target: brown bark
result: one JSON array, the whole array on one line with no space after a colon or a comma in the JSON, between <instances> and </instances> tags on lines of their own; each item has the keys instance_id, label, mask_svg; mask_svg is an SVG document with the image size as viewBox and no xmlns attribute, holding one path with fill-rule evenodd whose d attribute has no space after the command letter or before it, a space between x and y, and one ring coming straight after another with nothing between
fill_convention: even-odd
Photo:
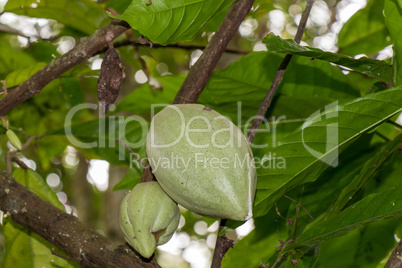
<instances>
[{"instance_id":1,"label":"brown bark","mask_svg":"<svg viewBox=\"0 0 402 268\"><path fill-rule=\"evenodd\" d=\"M0 172L0 210L7 212L13 221L33 231L61 249L82 265L86 267L159 267L155 257L148 261L138 258L128 246L114 244L98 233L92 230L83 224L75 217L66 213L47 202L28 190L13 179L7 176L4 172Z\"/></svg>"},{"instance_id":2,"label":"brown bark","mask_svg":"<svg viewBox=\"0 0 402 268\"><path fill-rule=\"evenodd\" d=\"M391 255L388 261L384 267L385 268L402 268L402 240L401 240Z\"/></svg>"}]
</instances>

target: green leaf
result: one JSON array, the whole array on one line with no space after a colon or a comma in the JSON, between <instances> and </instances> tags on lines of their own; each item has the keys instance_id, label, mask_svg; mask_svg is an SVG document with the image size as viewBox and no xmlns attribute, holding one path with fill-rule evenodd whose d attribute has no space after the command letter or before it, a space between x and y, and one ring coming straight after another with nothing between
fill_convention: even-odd
<instances>
[{"instance_id":1,"label":"green leaf","mask_svg":"<svg viewBox=\"0 0 402 268\"><path fill-rule=\"evenodd\" d=\"M320 244L320 252L316 267L336 268L341 267L360 267L371 268L381 267L385 266L380 264L381 261L386 260L390 250L394 248L396 244L394 237L394 232L397 221L393 219L384 221L374 222L351 231L347 235L324 242Z\"/></svg>"},{"instance_id":2,"label":"green leaf","mask_svg":"<svg viewBox=\"0 0 402 268\"><path fill-rule=\"evenodd\" d=\"M143 170L135 167L130 167L127 171L123 178L113 187L113 191L124 190L130 190L134 188L136 184L140 183L142 171Z\"/></svg>"},{"instance_id":3,"label":"green leaf","mask_svg":"<svg viewBox=\"0 0 402 268\"><path fill-rule=\"evenodd\" d=\"M282 197L284 193L298 185L314 181L330 164L336 167L338 155L356 138L382 123L394 115L402 112L402 88L395 88L366 96L346 103L328 107L324 112L314 114L305 122L303 126L293 133L280 141L280 145L266 152L268 162L272 164L268 168L258 170L257 194L254 202L254 212L255 216L263 215L271 208L275 201Z\"/></svg>"},{"instance_id":4,"label":"green leaf","mask_svg":"<svg viewBox=\"0 0 402 268\"><path fill-rule=\"evenodd\" d=\"M8 41L0 41L0 52L1 50L0 59L0 78L1 80L9 73L17 69L26 68L36 63L32 56L24 51L12 47Z\"/></svg>"},{"instance_id":5,"label":"green leaf","mask_svg":"<svg viewBox=\"0 0 402 268\"><path fill-rule=\"evenodd\" d=\"M2 267L30 267L34 268L51 267L63 267L67 268L74 267L79 267L77 264L69 262L52 254L50 250L52 249L62 256L67 254L64 253L49 242L37 234L26 229L20 225L15 223L6 218L3 230L4 232L4 238L5 250L1 262Z\"/></svg>"},{"instance_id":6,"label":"green leaf","mask_svg":"<svg viewBox=\"0 0 402 268\"><path fill-rule=\"evenodd\" d=\"M271 33L262 41L267 45L269 51L275 53L285 53L295 55L303 56L326 61L347 67L354 70L370 76L375 77L383 81L389 82L392 81L393 75L393 70L392 66L384 61L376 60L364 57L357 59L352 58L352 57L329 52L325 52L319 49L315 48L300 46L292 40L284 40Z\"/></svg>"},{"instance_id":7,"label":"green leaf","mask_svg":"<svg viewBox=\"0 0 402 268\"><path fill-rule=\"evenodd\" d=\"M350 183L350 184L343 189L336 203L332 207L330 212L327 217L331 217L331 215L335 215L341 211L344 207L361 187L367 183L367 181L373 177L389 163L393 155L402 142L402 135L400 135L392 141L388 143L374 153L374 156L365 163L361 168L360 172Z\"/></svg>"},{"instance_id":8,"label":"green leaf","mask_svg":"<svg viewBox=\"0 0 402 268\"><path fill-rule=\"evenodd\" d=\"M384 12L385 16L385 20L392 39L394 44L395 57L396 63L396 70L394 79L397 85L402 84L402 7L398 4L396 0L385 0Z\"/></svg>"},{"instance_id":9,"label":"green leaf","mask_svg":"<svg viewBox=\"0 0 402 268\"><path fill-rule=\"evenodd\" d=\"M346 234L352 230L364 224L394 217L402 217L402 185L401 185L389 191L378 194L371 194L360 201L349 207L337 215L314 226L314 228L306 228L302 235L297 238L295 242L289 245L284 249L284 253L294 248L301 246L306 246L318 244L323 242Z\"/></svg>"},{"instance_id":10,"label":"green leaf","mask_svg":"<svg viewBox=\"0 0 402 268\"><path fill-rule=\"evenodd\" d=\"M44 179L36 172L31 169L24 170L18 167L13 173L13 178L18 182L37 195L43 199L51 203L51 204L64 211L64 206L59 202L58 198L51 188L47 185Z\"/></svg>"},{"instance_id":11,"label":"green leaf","mask_svg":"<svg viewBox=\"0 0 402 268\"><path fill-rule=\"evenodd\" d=\"M133 29L137 30L142 34L146 36L150 41L159 43L163 45L180 41L184 41L191 40L201 28L233 0L219 0L215 1L207 0L177 0L173 1L153 0L151 5L147 5L148 0L133 0L131 4L121 16L115 16L108 14L112 17L127 21Z\"/></svg>"},{"instance_id":12,"label":"green leaf","mask_svg":"<svg viewBox=\"0 0 402 268\"><path fill-rule=\"evenodd\" d=\"M365 8L355 13L344 25L339 33L338 40L338 45L340 53L352 56L359 54L364 54L369 55L379 51L391 44L389 37L389 33L385 23L383 12L384 4L384 0L370 0Z\"/></svg>"},{"instance_id":13,"label":"green leaf","mask_svg":"<svg viewBox=\"0 0 402 268\"><path fill-rule=\"evenodd\" d=\"M322 217L324 212L328 211L336 201L342 189L348 185L352 179L358 175L362 166L369 160L376 151L375 148L370 148L369 143L372 138L373 134L364 134L342 152L339 156L339 165L335 168L331 168L327 169L320 175L316 181L305 185L302 195L302 199L303 205L314 218L315 221ZM311 224L312 220L306 212L302 211L297 215L297 234L300 234L308 224ZM300 186L286 193L287 196L292 198L295 200L300 200L301 188ZM287 218L296 219L296 204L292 203L287 215L283 215ZM355 202L357 200L349 200ZM293 227L290 225L289 229ZM284 197L280 199L281 201Z\"/></svg>"},{"instance_id":14,"label":"green leaf","mask_svg":"<svg viewBox=\"0 0 402 268\"><path fill-rule=\"evenodd\" d=\"M109 21L102 6L91 0L60 0L56 1L50 0L43 0L39 1L35 0L14 0L12 1L8 1L5 7L5 12L9 12L25 16L42 18L53 19L67 26L69 26L88 35L92 34L96 30L106 25Z\"/></svg>"},{"instance_id":15,"label":"green leaf","mask_svg":"<svg viewBox=\"0 0 402 268\"><path fill-rule=\"evenodd\" d=\"M222 22L228 11L231 5L230 5L232 1L227 1L227 6L222 8L219 13L218 13L201 29L201 33L203 31L211 32L215 32L218 28Z\"/></svg>"},{"instance_id":16,"label":"green leaf","mask_svg":"<svg viewBox=\"0 0 402 268\"><path fill-rule=\"evenodd\" d=\"M46 41L39 40L35 42L31 42L29 46L28 47L24 49L24 51L34 57L36 61L40 62L44 62L48 63L52 61L55 57L59 57L61 55L60 54L57 50L57 45L53 43Z\"/></svg>"},{"instance_id":17,"label":"green leaf","mask_svg":"<svg viewBox=\"0 0 402 268\"><path fill-rule=\"evenodd\" d=\"M39 62L35 64L23 69L14 71L7 75L6 79L7 87L13 87L18 85L24 82L39 70L43 68L43 67L47 64L43 62Z\"/></svg>"},{"instance_id":18,"label":"green leaf","mask_svg":"<svg viewBox=\"0 0 402 268\"><path fill-rule=\"evenodd\" d=\"M4 231L5 251L1 263L3 267L33 267L37 268L46 267L75 267L64 259L56 257L52 254L50 250L56 247L38 235L11 221L13 220L7 219L4 225ZM30 169L27 170L17 169L13 173L13 177L20 183L43 199L49 202L64 211L64 207L59 201L56 195L38 173ZM60 249L55 249L56 252L61 253Z\"/></svg>"}]
</instances>

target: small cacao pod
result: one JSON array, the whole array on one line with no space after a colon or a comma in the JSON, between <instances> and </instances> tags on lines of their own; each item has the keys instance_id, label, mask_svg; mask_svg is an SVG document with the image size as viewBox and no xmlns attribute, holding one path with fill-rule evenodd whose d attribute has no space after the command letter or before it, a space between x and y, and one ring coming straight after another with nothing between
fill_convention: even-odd
<instances>
[{"instance_id":1,"label":"small cacao pod","mask_svg":"<svg viewBox=\"0 0 402 268\"><path fill-rule=\"evenodd\" d=\"M9 128L6 132L6 136L7 136L10 142L16 149L21 150L22 150L22 145L20 140L16 134L10 129Z\"/></svg>"},{"instance_id":2,"label":"small cacao pod","mask_svg":"<svg viewBox=\"0 0 402 268\"><path fill-rule=\"evenodd\" d=\"M177 228L180 218L180 211L177 204L164 192L157 182L152 182L140 183L135 186L132 191L125 196L120 207L120 217L119 215L120 226L124 234L125 240L140 254L146 258L151 257L155 250L157 245L161 245L169 241Z\"/></svg>"},{"instance_id":3,"label":"small cacao pod","mask_svg":"<svg viewBox=\"0 0 402 268\"><path fill-rule=\"evenodd\" d=\"M252 208L256 187L256 173L253 156L247 140L243 134L230 120L209 108L198 104L179 104L168 106L153 117L147 139L146 149L150 165L157 180L165 192L176 202L186 208L201 215L218 218L238 220L246 220L252 217Z\"/></svg>"}]
</instances>

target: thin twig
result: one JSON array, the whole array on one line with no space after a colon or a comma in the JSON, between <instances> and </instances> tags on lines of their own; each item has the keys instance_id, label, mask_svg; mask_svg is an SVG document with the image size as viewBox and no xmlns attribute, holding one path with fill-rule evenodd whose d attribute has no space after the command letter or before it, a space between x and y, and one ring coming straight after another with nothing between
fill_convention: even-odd
<instances>
[{"instance_id":1,"label":"thin twig","mask_svg":"<svg viewBox=\"0 0 402 268\"><path fill-rule=\"evenodd\" d=\"M149 69L145 61L141 56L140 54L139 47L137 46L134 47L136 57L137 59L140 63L141 67L147 78L147 81L148 85L153 89L151 90L155 91L162 88L160 83L156 88L151 82L151 77ZM154 57L147 51L150 56L154 59Z\"/></svg>"},{"instance_id":2,"label":"thin twig","mask_svg":"<svg viewBox=\"0 0 402 268\"><path fill-rule=\"evenodd\" d=\"M259 109L256 117L253 122L248 135L248 140L250 144L254 141L255 136L272 101L275 94L283 78L286 69L293 55L287 54L282 61L277 72L269 89ZM307 20L314 2L314 0L308 0L304 11L302 15L298 29L294 41L299 44L302 38L307 22Z\"/></svg>"},{"instance_id":3,"label":"thin twig","mask_svg":"<svg viewBox=\"0 0 402 268\"><path fill-rule=\"evenodd\" d=\"M149 43L149 47L152 48L158 49L159 48L173 48L187 50L193 50L198 49L203 50L207 47L205 45L201 45L189 44L183 43L169 44L165 46L155 43ZM114 43L114 47L116 48L126 46L133 46L140 47L145 46L146 48L146 44L144 44L144 42L135 41L133 42L127 39L126 40L118 41ZM227 53L245 55L251 52L252 51L238 49L230 48L225 48L224 52ZM95 54L97 54L103 53L107 50L104 49L100 50Z\"/></svg>"},{"instance_id":4,"label":"thin twig","mask_svg":"<svg viewBox=\"0 0 402 268\"><path fill-rule=\"evenodd\" d=\"M294 224L295 227L293 239L294 240L296 239L297 227L298 220L298 216L300 209L302 198L303 193L304 189L304 185L303 184L300 196L300 201L297 203L296 208L296 214Z\"/></svg>"},{"instance_id":5,"label":"thin twig","mask_svg":"<svg viewBox=\"0 0 402 268\"><path fill-rule=\"evenodd\" d=\"M134 153L128 145L122 141L118 139L114 140L124 146L126 150L130 152L130 153L144 169L148 168L149 167L149 163L148 162L146 163L142 162L142 161L138 155L139 154Z\"/></svg>"},{"instance_id":6,"label":"thin twig","mask_svg":"<svg viewBox=\"0 0 402 268\"><path fill-rule=\"evenodd\" d=\"M225 235L220 236L218 235L215 246L214 254L212 260L211 268L216 268L221 266L222 259L226 253L234 244L234 242L226 237ZM220 226L218 232L218 234L223 229L226 224L226 219L222 219L220 222Z\"/></svg>"},{"instance_id":7,"label":"thin twig","mask_svg":"<svg viewBox=\"0 0 402 268\"><path fill-rule=\"evenodd\" d=\"M135 47L135 54L138 61L139 61L143 71L144 71L145 74L148 80L149 83L151 77L150 74L149 69L146 63L142 57L141 56L139 51L139 47Z\"/></svg>"},{"instance_id":8,"label":"thin twig","mask_svg":"<svg viewBox=\"0 0 402 268\"><path fill-rule=\"evenodd\" d=\"M22 169L27 170L29 167L22 161L17 157L15 156L11 158L11 162L12 161L19 165Z\"/></svg>"},{"instance_id":9,"label":"thin twig","mask_svg":"<svg viewBox=\"0 0 402 268\"><path fill-rule=\"evenodd\" d=\"M305 209L301 204L301 207L308 215L311 219L314 219L312 215L306 210L308 209ZM298 203L297 201L285 195L284 196L284 197L292 201L297 205Z\"/></svg>"},{"instance_id":10,"label":"thin twig","mask_svg":"<svg viewBox=\"0 0 402 268\"><path fill-rule=\"evenodd\" d=\"M286 218L282 216L277 205L277 203L275 203L275 210L278 216L284 220L286 221Z\"/></svg>"},{"instance_id":11,"label":"thin twig","mask_svg":"<svg viewBox=\"0 0 402 268\"><path fill-rule=\"evenodd\" d=\"M20 152L20 150L9 150L5 155L6 173L11 176L12 172L12 162L13 162L17 163L20 167L24 169L28 169L28 167L21 161L16 157L17 153ZM29 136L28 134L24 133L28 138L26 142L22 145L22 147L21 151L29 147L29 146L33 139L37 140L45 136L45 134L42 134L44 135L38 137L36 136Z\"/></svg>"},{"instance_id":12,"label":"thin twig","mask_svg":"<svg viewBox=\"0 0 402 268\"><path fill-rule=\"evenodd\" d=\"M286 245L287 245L294 242L294 240L289 240L285 242L282 241L282 240L278 240L280 241L280 246L276 246L280 248L280 250L276 259L272 266L269 268L274 268L280 261L282 257L282 252Z\"/></svg>"}]
</instances>

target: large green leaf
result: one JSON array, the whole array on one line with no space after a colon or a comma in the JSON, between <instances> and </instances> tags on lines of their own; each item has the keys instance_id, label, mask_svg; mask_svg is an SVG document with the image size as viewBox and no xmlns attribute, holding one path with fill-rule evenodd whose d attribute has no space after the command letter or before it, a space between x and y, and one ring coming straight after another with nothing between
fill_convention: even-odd
<instances>
[{"instance_id":1,"label":"large green leaf","mask_svg":"<svg viewBox=\"0 0 402 268\"><path fill-rule=\"evenodd\" d=\"M296 209L294 203L283 196L281 199L276 202L275 209L271 209L270 212L262 217L255 218L255 228L250 235L239 241L225 256L223 263L233 266L238 262L244 263L248 262L256 265L260 262L267 263L266 258L274 258L268 262L270 263L274 262L276 257L272 250L279 244L279 239L285 241L289 239L293 239L293 233L288 230L284 233L285 228L290 229L294 225L287 225L286 219L295 219ZM369 134L363 136L345 150L340 157L340 165L334 169L328 169L319 176L318 180L305 186L302 197L302 204L315 219L322 213L326 211L335 202L340 191L360 172L360 166L370 159L376 150L367 150L369 141L373 135ZM312 222L309 216L302 209L298 215L297 234L301 233L306 225ZM300 187L296 187L295 189L285 194L297 201L300 197ZM276 241L270 239L270 237L275 235L280 230L281 234ZM274 224L266 220L271 218L275 219ZM254 256L255 252L259 252L259 257ZM285 219L278 217L279 212ZM304 256L308 255L308 252L303 252ZM286 210L282 207L287 204Z\"/></svg>"},{"instance_id":2,"label":"large green leaf","mask_svg":"<svg viewBox=\"0 0 402 268\"><path fill-rule=\"evenodd\" d=\"M220 113L230 117L236 124L247 122L251 117L256 115L257 107L259 107L269 88L282 59L279 55L263 52L253 52L236 61L223 71L215 71L198 101L215 109ZM270 111L270 116L286 116L286 119L301 119L305 118L318 109L337 99L351 99L360 96L358 91L349 82L347 78L340 70L326 62L320 61L311 61L305 58L297 58L289 64L286 72ZM238 118L238 102L241 102L241 118Z\"/></svg>"},{"instance_id":3,"label":"large green leaf","mask_svg":"<svg viewBox=\"0 0 402 268\"><path fill-rule=\"evenodd\" d=\"M395 220L387 220L373 223L353 230L346 235L324 242L320 244L320 249L316 267L336 268L341 267L359 267L372 268L383 267L384 264L380 264L381 261L386 260L390 250L394 248L396 244L394 237L394 232L396 223Z\"/></svg>"},{"instance_id":4,"label":"large green leaf","mask_svg":"<svg viewBox=\"0 0 402 268\"><path fill-rule=\"evenodd\" d=\"M337 214L346 205L351 205L363 198L363 194L370 191L367 187L367 182L389 163L397 150L398 146L401 141L402 136L395 140L384 144L383 146L370 146L369 141L372 140L373 134L365 134L350 146L339 156L340 164L337 168L327 170L313 183L306 185L303 195L303 206L307 208L310 214L314 216L314 222L304 213L298 214L298 223L297 234L300 234L307 225L310 229L314 225L325 219ZM292 197L297 200L300 195L300 186L285 195ZM295 218L296 207L291 211L287 218Z\"/></svg>"},{"instance_id":5,"label":"large green leaf","mask_svg":"<svg viewBox=\"0 0 402 268\"><path fill-rule=\"evenodd\" d=\"M385 20L392 39L394 43L394 47L396 63L396 73L394 78L397 85L402 84L402 8L396 0L385 0L384 12L385 16Z\"/></svg>"},{"instance_id":6,"label":"large green leaf","mask_svg":"<svg viewBox=\"0 0 402 268\"><path fill-rule=\"evenodd\" d=\"M376 60L364 57L357 59L352 58L352 57L329 52L325 52L316 48L306 47L299 45L291 39L285 40L271 33L262 41L267 45L269 51L275 53L285 53L295 55L303 56L326 61L347 67L354 70L370 76L375 77L383 81L390 82L393 78L393 70L392 66L384 61Z\"/></svg>"},{"instance_id":7,"label":"large green leaf","mask_svg":"<svg viewBox=\"0 0 402 268\"><path fill-rule=\"evenodd\" d=\"M367 183L367 181L373 177L388 164L392 159L392 157L402 142L402 135L399 135L397 138L383 146L381 149L374 153L374 156L370 159L362 166L359 174L352 180L348 186L343 189L337 201L333 206L328 216L335 215L341 211L344 207L361 187Z\"/></svg>"},{"instance_id":8,"label":"large green leaf","mask_svg":"<svg viewBox=\"0 0 402 268\"><path fill-rule=\"evenodd\" d=\"M258 173L258 181L254 212L256 216L264 215L281 196L293 187L315 180L329 165L336 166L338 155L356 138L372 129L394 115L402 112L402 88L399 87L377 93L345 103L329 107L322 113L313 114L304 124L304 125L292 134L279 141L280 145L266 152L270 166L265 169L260 169Z\"/></svg>"},{"instance_id":9,"label":"large green leaf","mask_svg":"<svg viewBox=\"0 0 402 268\"><path fill-rule=\"evenodd\" d=\"M51 249L56 247L38 235L28 230L8 219L7 218L4 227L5 252L1 263L3 267L33 267L37 268L46 267L75 267L65 260L54 256L51 251ZM20 183L43 199L49 202L64 211L64 207L59 201L56 195L39 174L30 169L27 170L17 169L13 173L13 177ZM60 250L55 250L60 253Z\"/></svg>"},{"instance_id":10,"label":"large green leaf","mask_svg":"<svg viewBox=\"0 0 402 268\"><path fill-rule=\"evenodd\" d=\"M402 217L402 185L401 185L389 191L378 194L371 194L360 201L349 207L334 217L321 222L320 224L314 225L314 228L306 228L302 235L297 238L296 241L285 248L285 252L293 248L300 246L305 246L317 244L346 234L352 230L364 224L394 217Z\"/></svg>"},{"instance_id":11,"label":"large green leaf","mask_svg":"<svg viewBox=\"0 0 402 268\"><path fill-rule=\"evenodd\" d=\"M330 168L326 170L319 176L317 180L304 186L304 190L302 194L302 201L303 205L313 217L313 219L306 213L302 210L297 217L297 234L301 233L305 227L312 223L312 221L322 217L323 214L332 208L343 188L347 186L353 178L359 174L361 168L372 156L376 151L376 147L370 147L369 143L374 134L365 134L360 137L352 144L345 149L339 156L339 165L335 168ZM299 186L285 194L295 200L300 200L302 187ZM292 203L287 215L283 215L287 218L296 219L296 204ZM352 202L356 202L360 196L357 196L352 199L347 199ZM294 234L289 230L290 235ZM286 198L282 196L281 200ZM288 239L293 239L293 237L289 237ZM290 230L293 226L289 226Z\"/></svg>"},{"instance_id":12,"label":"large green leaf","mask_svg":"<svg viewBox=\"0 0 402 268\"><path fill-rule=\"evenodd\" d=\"M42 18L53 19L65 25L69 26L86 34L89 35L101 27L106 25L109 21L102 6L91 0L60 0L56 1L52 0L43 0L39 1L35 0L11 0L6 3L5 12L9 12L26 16Z\"/></svg>"},{"instance_id":13,"label":"large green leaf","mask_svg":"<svg viewBox=\"0 0 402 268\"><path fill-rule=\"evenodd\" d=\"M338 38L338 44L340 53L352 56L359 54L364 54L369 55L377 52L384 48L391 43L389 39L389 33L385 23L383 12L384 4L384 0L370 0L365 8L359 11L350 18L341 29Z\"/></svg>"},{"instance_id":14,"label":"large green leaf","mask_svg":"<svg viewBox=\"0 0 402 268\"><path fill-rule=\"evenodd\" d=\"M8 73L21 68L26 68L36 63L33 57L29 54L16 48L12 47L8 41L0 41L0 52L1 50L0 59L0 80L3 80Z\"/></svg>"},{"instance_id":15,"label":"large green leaf","mask_svg":"<svg viewBox=\"0 0 402 268\"><path fill-rule=\"evenodd\" d=\"M131 4L121 16L111 16L128 22L132 28L137 30L150 39L150 41L159 43L163 45L180 41L184 41L191 40L203 26L225 7L233 1L231 0L176 0L172 1L160 0L153 0L151 5L147 5L148 0L133 0Z\"/></svg>"}]
</instances>

